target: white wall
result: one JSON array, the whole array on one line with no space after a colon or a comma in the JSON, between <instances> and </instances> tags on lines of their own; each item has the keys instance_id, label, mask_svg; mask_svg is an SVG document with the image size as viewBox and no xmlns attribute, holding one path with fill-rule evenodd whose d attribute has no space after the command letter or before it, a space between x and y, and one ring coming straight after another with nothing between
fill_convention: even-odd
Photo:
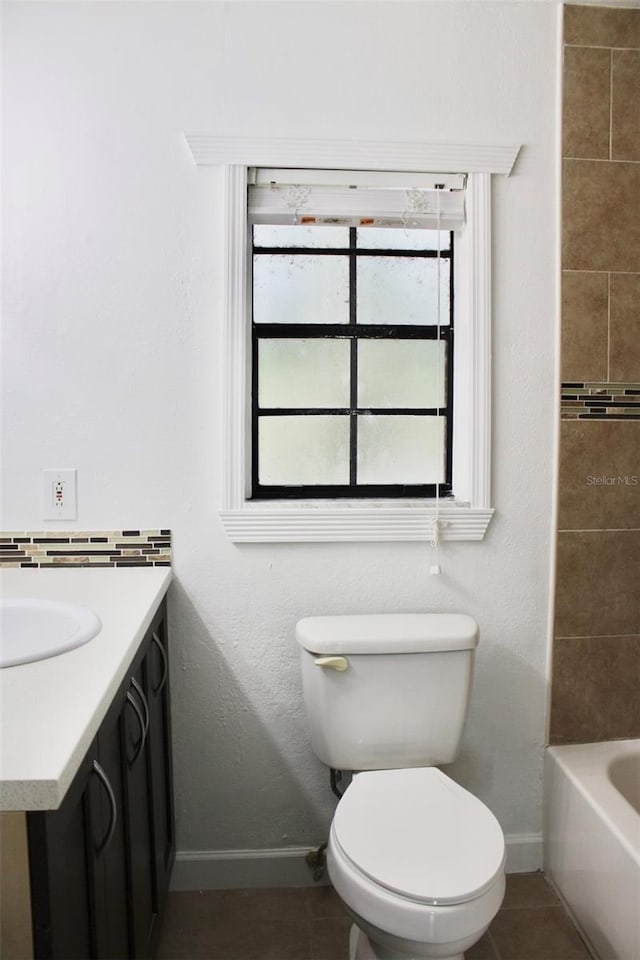
<instances>
[{"instance_id":1,"label":"white wall","mask_svg":"<svg viewBox=\"0 0 640 960\"><path fill-rule=\"evenodd\" d=\"M292 628L300 615L383 610L462 610L477 617L482 631L472 709L462 756L452 772L491 806L509 835L540 832L551 487L554 312L556 7L540 2L310 2L302 3L4 3L4 530L45 529L40 510L41 468L75 466L79 472L79 529L168 526L173 529L176 580L172 593L175 768L180 850L268 848L323 840L333 807L326 772L309 753ZM448 543L442 549L443 576L430 578L431 548L421 544L231 545L217 520L220 456L220 223L216 171L195 168L182 134L185 129L253 135L410 140L523 142L525 149L512 178L495 181L494 520L484 543Z\"/></svg>"}]
</instances>

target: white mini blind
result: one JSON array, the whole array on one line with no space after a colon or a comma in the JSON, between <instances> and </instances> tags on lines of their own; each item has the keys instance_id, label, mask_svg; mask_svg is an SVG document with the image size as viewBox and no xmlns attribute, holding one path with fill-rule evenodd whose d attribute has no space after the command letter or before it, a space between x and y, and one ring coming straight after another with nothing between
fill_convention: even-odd
<instances>
[{"instance_id":1,"label":"white mini blind","mask_svg":"<svg viewBox=\"0 0 640 960\"><path fill-rule=\"evenodd\" d=\"M248 201L249 218L252 223L369 226L451 230L464 224L466 175L460 174L417 173L398 173L374 171L251 168L249 172Z\"/></svg>"}]
</instances>

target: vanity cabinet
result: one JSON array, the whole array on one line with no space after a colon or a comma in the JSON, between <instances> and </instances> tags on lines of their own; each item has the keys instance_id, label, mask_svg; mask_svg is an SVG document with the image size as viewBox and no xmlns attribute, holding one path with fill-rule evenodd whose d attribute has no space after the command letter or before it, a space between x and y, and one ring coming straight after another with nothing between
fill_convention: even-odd
<instances>
[{"instance_id":1,"label":"vanity cabinet","mask_svg":"<svg viewBox=\"0 0 640 960\"><path fill-rule=\"evenodd\" d=\"M59 809L27 813L34 957L52 960L135 960L152 956L175 853L172 781L168 653L165 605L163 601Z\"/></svg>"}]
</instances>

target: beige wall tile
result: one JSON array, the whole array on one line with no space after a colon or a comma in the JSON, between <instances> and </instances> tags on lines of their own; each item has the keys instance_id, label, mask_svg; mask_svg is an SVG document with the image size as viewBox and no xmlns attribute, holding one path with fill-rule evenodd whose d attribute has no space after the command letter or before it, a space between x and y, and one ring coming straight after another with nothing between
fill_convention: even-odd
<instances>
[{"instance_id":1,"label":"beige wall tile","mask_svg":"<svg viewBox=\"0 0 640 960\"><path fill-rule=\"evenodd\" d=\"M563 268L575 270L600 270L640 272L640 164L583 160L565 160L563 166Z\"/></svg>"},{"instance_id":2,"label":"beige wall tile","mask_svg":"<svg viewBox=\"0 0 640 960\"><path fill-rule=\"evenodd\" d=\"M597 48L567 47L564 52L563 95L563 157L573 157L609 159L611 51Z\"/></svg>"},{"instance_id":3,"label":"beige wall tile","mask_svg":"<svg viewBox=\"0 0 640 960\"><path fill-rule=\"evenodd\" d=\"M640 50L626 50L613 52L612 117L612 160L640 160Z\"/></svg>"},{"instance_id":4,"label":"beige wall tile","mask_svg":"<svg viewBox=\"0 0 640 960\"><path fill-rule=\"evenodd\" d=\"M640 9L629 9L569 4L564 6L564 43L591 46L620 47L640 47Z\"/></svg>"},{"instance_id":5,"label":"beige wall tile","mask_svg":"<svg viewBox=\"0 0 640 960\"><path fill-rule=\"evenodd\" d=\"M558 533L556 581L555 637L640 634L640 531L582 532L562 532Z\"/></svg>"},{"instance_id":6,"label":"beige wall tile","mask_svg":"<svg viewBox=\"0 0 640 960\"><path fill-rule=\"evenodd\" d=\"M574 742L590 742L604 739L604 725L603 718L594 714L592 692L597 679L594 675L594 659L589 655L592 648L592 638L578 638L574 639L554 639L551 694L551 718L549 739L551 744Z\"/></svg>"},{"instance_id":7,"label":"beige wall tile","mask_svg":"<svg viewBox=\"0 0 640 960\"><path fill-rule=\"evenodd\" d=\"M560 445L558 529L564 530L640 528L640 420L591 421L579 420L566 420L561 423Z\"/></svg>"},{"instance_id":8,"label":"beige wall tile","mask_svg":"<svg viewBox=\"0 0 640 960\"><path fill-rule=\"evenodd\" d=\"M607 379L608 371L607 361L608 349L608 275L604 273L576 272L564 271L562 278L561 366L561 377L563 381L577 380L582 382L590 380L599 381Z\"/></svg>"},{"instance_id":9,"label":"beige wall tile","mask_svg":"<svg viewBox=\"0 0 640 960\"><path fill-rule=\"evenodd\" d=\"M606 729L607 739L628 738L640 738L640 698L638 694L640 687L640 635L631 637L614 638L612 644L607 644L602 652L603 669L609 680L609 694L606 698L606 714L607 720Z\"/></svg>"},{"instance_id":10,"label":"beige wall tile","mask_svg":"<svg viewBox=\"0 0 640 960\"><path fill-rule=\"evenodd\" d=\"M554 652L552 690L552 716L550 738L551 743L586 742L620 738L632 738L640 736L640 699L637 695L640 678L640 636L559 639L555 641Z\"/></svg>"},{"instance_id":11,"label":"beige wall tile","mask_svg":"<svg viewBox=\"0 0 640 960\"><path fill-rule=\"evenodd\" d=\"M564 93L563 152L566 158L563 168L563 231L562 380L636 382L640 381L640 164L623 162L640 160L640 9L568 5L564 9ZM558 546L556 580L556 633L552 698L551 743L640 736L640 597L640 532L609 529L640 525L640 486L631 482L640 472L640 422L575 420L562 421L560 442L559 529ZM605 74L610 81L612 116L608 116ZM611 119L611 154L605 145ZM617 477L629 477L630 483L618 482ZM602 532L576 532L600 527Z\"/></svg>"},{"instance_id":12,"label":"beige wall tile","mask_svg":"<svg viewBox=\"0 0 640 960\"><path fill-rule=\"evenodd\" d=\"M610 279L610 377L612 381L623 382L627 381L640 382L640 274L613 274Z\"/></svg>"}]
</instances>

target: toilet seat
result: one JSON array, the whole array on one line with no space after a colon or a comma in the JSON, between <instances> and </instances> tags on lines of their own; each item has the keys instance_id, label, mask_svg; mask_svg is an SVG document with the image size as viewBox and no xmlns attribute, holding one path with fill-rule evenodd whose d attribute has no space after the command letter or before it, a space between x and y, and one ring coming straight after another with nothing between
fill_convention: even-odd
<instances>
[{"instance_id":1,"label":"toilet seat","mask_svg":"<svg viewBox=\"0 0 640 960\"><path fill-rule=\"evenodd\" d=\"M427 905L440 906L462 904L480 897L493 886L504 870L505 852L504 836L496 819L483 803L436 768L431 767L366 772L357 775L338 804L332 826L332 841L354 869L373 883L403 898Z\"/></svg>"},{"instance_id":2,"label":"toilet seat","mask_svg":"<svg viewBox=\"0 0 640 960\"><path fill-rule=\"evenodd\" d=\"M405 950L409 955L424 956L417 948L407 946L407 942L436 944L460 942L466 938L466 945L460 945L457 952L463 952L478 940L498 911L503 899L505 890L505 875L503 870L498 872L492 885L483 893L471 900L443 905L417 901L395 893L369 878L350 861L336 840L332 824L327 851L328 873L335 890L347 906L358 926L379 942L386 942L391 949L400 950L399 943L405 941ZM386 940L387 934L399 939L395 945Z\"/></svg>"}]
</instances>

